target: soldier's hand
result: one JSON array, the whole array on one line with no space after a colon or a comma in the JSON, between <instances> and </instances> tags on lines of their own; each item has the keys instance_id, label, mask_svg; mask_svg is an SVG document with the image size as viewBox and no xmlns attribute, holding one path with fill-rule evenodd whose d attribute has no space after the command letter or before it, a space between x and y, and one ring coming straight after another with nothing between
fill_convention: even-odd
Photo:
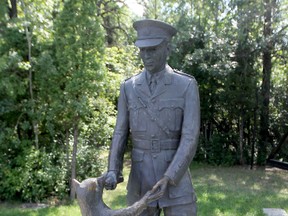
<instances>
[{"instance_id":1,"label":"soldier's hand","mask_svg":"<svg viewBox=\"0 0 288 216\"><path fill-rule=\"evenodd\" d=\"M148 199L151 200L157 200L161 198L164 194L167 188L169 180L169 177L165 176L157 182L153 187L151 191L151 194Z\"/></svg>"},{"instance_id":2,"label":"soldier's hand","mask_svg":"<svg viewBox=\"0 0 288 216\"><path fill-rule=\"evenodd\" d=\"M106 173L104 188L105 187L106 190L114 190L116 188L117 184L117 176L116 171L108 171L107 175Z\"/></svg>"}]
</instances>

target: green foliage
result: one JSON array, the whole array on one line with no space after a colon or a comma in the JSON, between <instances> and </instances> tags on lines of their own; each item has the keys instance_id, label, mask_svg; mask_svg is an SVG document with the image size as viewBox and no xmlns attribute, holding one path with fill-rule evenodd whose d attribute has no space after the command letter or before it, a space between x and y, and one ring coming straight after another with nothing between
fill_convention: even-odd
<instances>
[{"instance_id":1,"label":"green foliage","mask_svg":"<svg viewBox=\"0 0 288 216\"><path fill-rule=\"evenodd\" d=\"M59 157L57 154L53 153L48 154L44 151L37 150L33 149L25 150L25 154L26 156L21 164L25 164L25 167L19 167L19 171L21 174L18 183L20 187L18 192L20 193L23 200L34 201L38 201L52 197L63 198L67 190L66 185L66 169L64 165L64 158Z\"/></svg>"},{"instance_id":2,"label":"green foliage","mask_svg":"<svg viewBox=\"0 0 288 216\"><path fill-rule=\"evenodd\" d=\"M78 169L77 175L77 179L82 180L86 179L87 178L99 176L103 173L105 172L107 164L107 158L102 156L106 149L106 154L108 151L107 147L100 147L96 145L85 145L87 146L83 146L78 150L77 159L77 171Z\"/></svg>"},{"instance_id":3,"label":"green foliage","mask_svg":"<svg viewBox=\"0 0 288 216\"><path fill-rule=\"evenodd\" d=\"M123 79L128 78L137 73L140 72L141 68L143 67L138 54L138 48L133 45L128 45L126 46L110 47L106 49L105 62L106 66L110 72L116 73L116 74L120 75L118 79L115 80L119 82L119 79ZM109 74L108 79L109 79L113 80L115 75L111 74ZM109 77L112 76L112 78Z\"/></svg>"},{"instance_id":4,"label":"green foliage","mask_svg":"<svg viewBox=\"0 0 288 216\"><path fill-rule=\"evenodd\" d=\"M105 31L105 40L108 47L117 46L120 44L125 44L127 45L133 42L133 37L130 37L132 23L131 19L127 19L131 13L128 9L127 5L122 1L116 0L110 1L112 0L102 0L97 2L97 11L96 9L97 17L101 18L102 22L102 26Z\"/></svg>"},{"instance_id":5,"label":"green foliage","mask_svg":"<svg viewBox=\"0 0 288 216\"><path fill-rule=\"evenodd\" d=\"M64 197L68 191L68 176L70 167L71 141L73 132L72 128L75 121L75 116L79 117L80 136L79 141L79 176L98 175L104 170L105 162L101 158L100 149L105 148L109 145L115 120L115 102L118 94L117 88L120 84L119 80L105 76L106 69L103 65L104 47L104 35L100 19L95 12L97 8L96 2L67 1L63 6L60 2L50 2L36 1L31 4L21 1L18 17L12 20L7 20L8 24L1 32L0 61L1 93L0 126L1 130L0 134L1 150L4 154L0 156L1 164L1 199L21 199L27 201L39 201L51 196ZM33 43L32 56L32 64L27 63L27 42L23 32L28 24ZM35 149L32 142L33 132L32 121L38 121L39 139L39 149ZM28 69L32 69L34 101L30 101L28 81ZM35 104L35 113L31 114L31 102ZM110 89L110 83L114 82ZM4 160L10 162L5 164Z\"/></svg>"},{"instance_id":6,"label":"green foliage","mask_svg":"<svg viewBox=\"0 0 288 216\"><path fill-rule=\"evenodd\" d=\"M233 1L229 2L221 1L198 1L188 2L184 0L170 8L168 17L173 17L173 19L165 18L175 25L179 32L174 41L176 45L169 60L171 65L195 76L199 85L201 105L201 138L200 148L205 151L218 152L209 157L209 162L216 163L233 163L240 164L251 162L256 155L261 151L258 146L255 152L254 145L261 141L258 136L259 131L260 107L262 99L260 95L262 60L262 56L260 47L264 47L267 42L263 42L263 24L257 19L264 16L263 4L259 2L243 1ZM275 19L273 24L282 30L286 28L282 21L281 12L283 4L275 5L279 20ZM270 130L278 131L287 130L287 126L277 123L277 118L271 118ZM264 147L271 150L279 142L280 136L277 132L271 135L270 143ZM284 109L278 110L274 105L270 104L271 116L277 113L285 113ZM279 63L273 65L274 72L281 70L285 71L287 67L282 67ZM227 144L235 149L232 155L227 151ZM282 81L286 83L286 77L277 73ZM282 39L284 35L273 35ZM221 154L220 149L227 154ZM284 48L280 52L282 57ZM222 137L228 140L223 142ZM287 86L283 82L281 86Z\"/></svg>"},{"instance_id":7,"label":"green foliage","mask_svg":"<svg viewBox=\"0 0 288 216\"><path fill-rule=\"evenodd\" d=\"M88 97L94 97L98 95L101 90L103 71L101 64L103 52L103 33L99 21L94 11L96 6L94 1L82 3L75 1L67 1L64 6L63 12L59 15L59 20L56 26L56 31L55 42L58 71L56 81L57 79L64 93L60 100L66 102L64 114L74 122L74 118L77 114L82 118L90 111L87 110L88 104ZM72 18L70 14L74 14Z\"/></svg>"},{"instance_id":8,"label":"green foliage","mask_svg":"<svg viewBox=\"0 0 288 216\"><path fill-rule=\"evenodd\" d=\"M283 136L287 133L288 129L287 118L288 120L288 94L285 93L288 92L287 86L288 76L288 69L283 63L285 62L279 61L278 64L280 65L278 69L274 71L273 76L272 74L273 83L274 83L272 95L272 104L271 109L272 115L271 115L273 120L271 123L271 132L277 139L279 143L282 138L282 136ZM287 141L285 146L284 144L277 156L277 159L285 161L288 161L288 153L287 149L288 149Z\"/></svg>"},{"instance_id":9,"label":"green foliage","mask_svg":"<svg viewBox=\"0 0 288 216\"><path fill-rule=\"evenodd\" d=\"M1 194L0 199L17 199L29 201L38 201L52 197L56 197L63 198L67 190L66 185L66 170L64 160L58 155L54 153L49 154L44 151L37 150L31 147L31 142L27 141L22 141L21 144L18 140L12 147L11 142L9 151L1 157L1 161L6 161L6 163L1 163L0 180L1 178Z\"/></svg>"},{"instance_id":10,"label":"green foliage","mask_svg":"<svg viewBox=\"0 0 288 216\"><path fill-rule=\"evenodd\" d=\"M210 164L214 165L218 165L231 166L237 163L237 150L237 146L235 145L236 141L236 137L230 134L213 134L213 135L209 140L201 138L199 144L199 145L196 156L194 160L199 162L204 161L205 161Z\"/></svg>"}]
</instances>

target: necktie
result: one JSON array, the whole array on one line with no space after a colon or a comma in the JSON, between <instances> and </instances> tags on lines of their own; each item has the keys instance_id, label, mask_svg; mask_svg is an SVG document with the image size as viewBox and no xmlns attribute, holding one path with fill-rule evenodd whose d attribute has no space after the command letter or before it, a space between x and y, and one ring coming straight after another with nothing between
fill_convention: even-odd
<instances>
[{"instance_id":1,"label":"necktie","mask_svg":"<svg viewBox=\"0 0 288 216\"><path fill-rule=\"evenodd\" d=\"M149 85L151 93L152 94L153 94L156 88L157 82L156 77L154 76L152 76L150 80L150 85Z\"/></svg>"}]
</instances>

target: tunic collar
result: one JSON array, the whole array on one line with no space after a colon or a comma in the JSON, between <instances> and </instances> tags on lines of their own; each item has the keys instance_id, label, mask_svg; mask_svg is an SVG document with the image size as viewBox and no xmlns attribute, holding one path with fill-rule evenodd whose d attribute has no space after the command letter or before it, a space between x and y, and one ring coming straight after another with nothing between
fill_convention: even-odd
<instances>
[{"instance_id":1,"label":"tunic collar","mask_svg":"<svg viewBox=\"0 0 288 216\"><path fill-rule=\"evenodd\" d=\"M168 85L172 83L172 75L174 72L172 68L167 64L164 70L160 71L160 77L165 85ZM148 80L148 76L150 76L146 74L150 73L145 69L144 70L140 75L135 77L135 84L140 85L144 84L144 83L148 86L149 81ZM164 77L161 77L162 76Z\"/></svg>"},{"instance_id":2,"label":"tunic collar","mask_svg":"<svg viewBox=\"0 0 288 216\"><path fill-rule=\"evenodd\" d=\"M165 83L163 84L171 84L172 80L172 73L174 73L173 69L172 69L167 63L165 67L162 71L155 73L157 74L153 74L154 76L156 75L157 77L156 76L157 81L161 80ZM145 69L144 68L144 73L143 73L145 80L147 83L148 84L150 82L152 74L150 72Z\"/></svg>"},{"instance_id":3,"label":"tunic collar","mask_svg":"<svg viewBox=\"0 0 288 216\"><path fill-rule=\"evenodd\" d=\"M151 82L153 76L154 81L155 80L158 84L160 80L162 80L163 77L165 72L166 72L166 66L164 69L156 73L153 73L153 74L146 70L145 69L146 73L146 80L148 84Z\"/></svg>"}]
</instances>

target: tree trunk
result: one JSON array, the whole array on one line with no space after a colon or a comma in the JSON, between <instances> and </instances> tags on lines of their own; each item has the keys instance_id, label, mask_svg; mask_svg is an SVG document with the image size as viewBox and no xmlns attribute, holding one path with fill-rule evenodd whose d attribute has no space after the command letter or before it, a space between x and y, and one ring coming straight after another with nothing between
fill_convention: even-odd
<instances>
[{"instance_id":1,"label":"tree trunk","mask_svg":"<svg viewBox=\"0 0 288 216\"><path fill-rule=\"evenodd\" d=\"M72 183L73 179L76 179L76 159L77 153L78 137L79 133L78 122L78 118L77 116L74 125L74 135L73 133L74 138L73 149L72 156L71 171L70 188L70 199L72 202L75 198L75 188Z\"/></svg>"},{"instance_id":2,"label":"tree trunk","mask_svg":"<svg viewBox=\"0 0 288 216\"><path fill-rule=\"evenodd\" d=\"M32 64L32 35L33 37L32 30L30 30L33 29L30 25L29 28L26 24L25 29L25 31L28 49L28 61L30 65L29 70L28 78L29 82L29 89L31 104L32 121L34 136L34 140L36 149L38 149L39 138L38 137L39 132L37 119L35 117L35 103L33 93L33 83ZM26 15L31 12L29 12L26 7L23 0L21 1L22 5L24 14L26 20ZM16 5L16 0L15 3Z\"/></svg>"},{"instance_id":3,"label":"tree trunk","mask_svg":"<svg viewBox=\"0 0 288 216\"><path fill-rule=\"evenodd\" d=\"M69 133L69 129L66 129L65 139L65 143L66 159L66 164L67 170L68 172L70 165L70 161L69 163L70 156L68 155L70 155L69 151L70 153L70 147L69 149L70 142L69 138L70 134ZM67 172L67 176L68 178L68 174Z\"/></svg>"},{"instance_id":4,"label":"tree trunk","mask_svg":"<svg viewBox=\"0 0 288 216\"><path fill-rule=\"evenodd\" d=\"M253 115L253 128L252 137L251 156L250 169L253 169L254 163L255 146L256 139L257 125L257 108L254 108ZM256 97L258 103L258 98L256 95Z\"/></svg>"},{"instance_id":5,"label":"tree trunk","mask_svg":"<svg viewBox=\"0 0 288 216\"><path fill-rule=\"evenodd\" d=\"M262 103L260 115L260 136L259 141L258 152L257 163L262 166L265 162L267 155L267 148L269 144L270 139L269 130L269 109L270 99L271 79L272 61L273 41L270 39L272 34L272 16L273 0L265 0L264 3L265 10L264 17L264 24L263 35L265 40L265 44L263 50L263 54L262 59L263 63L263 67L262 84L261 89Z\"/></svg>"},{"instance_id":6,"label":"tree trunk","mask_svg":"<svg viewBox=\"0 0 288 216\"><path fill-rule=\"evenodd\" d=\"M9 17L10 19L17 18L18 14L17 7L17 0L10 0L11 6L11 8L9 8Z\"/></svg>"},{"instance_id":7,"label":"tree trunk","mask_svg":"<svg viewBox=\"0 0 288 216\"><path fill-rule=\"evenodd\" d=\"M241 115L239 119L239 152L240 156L239 161L242 166L244 163L243 155L243 151L244 135L244 118L243 109L241 109Z\"/></svg>"}]
</instances>

